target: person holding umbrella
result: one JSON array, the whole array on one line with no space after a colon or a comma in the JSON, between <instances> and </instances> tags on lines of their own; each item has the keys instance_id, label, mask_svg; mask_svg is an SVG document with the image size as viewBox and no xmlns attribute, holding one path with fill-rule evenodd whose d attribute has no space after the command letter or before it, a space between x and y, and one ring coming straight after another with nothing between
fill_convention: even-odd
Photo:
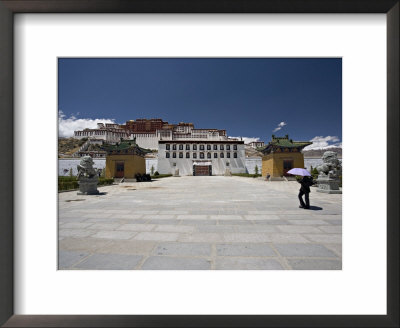
<instances>
[{"instance_id":1,"label":"person holding umbrella","mask_svg":"<svg viewBox=\"0 0 400 328\"><path fill-rule=\"evenodd\" d=\"M287 172L288 173L294 175L302 176L301 180L297 180L301 185L298 196L300 203L300 208L309 209L310 207L309 196L310 190L310 186L314 185L313 179L310 173L305 169L298 168L294 168ZM302 197L304 194L305 201L306 202L304 202Z\"/></svg>"}]
</instances>

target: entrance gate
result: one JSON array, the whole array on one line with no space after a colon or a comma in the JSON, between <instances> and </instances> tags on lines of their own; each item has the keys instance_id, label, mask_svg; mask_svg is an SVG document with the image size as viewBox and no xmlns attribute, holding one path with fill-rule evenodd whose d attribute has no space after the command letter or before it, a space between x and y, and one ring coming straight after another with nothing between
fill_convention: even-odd
<instances>
[{"instance_id":1,"label":"entrance gate","mask_svg":"<svg viewBox=\"0 0 400 328\"><path fill-rule=\"evenodd\" d=\"M212 174L212 166L210 162L195 162L193 165L193 176L211 176Z\"/></svg>"}]
</instances>

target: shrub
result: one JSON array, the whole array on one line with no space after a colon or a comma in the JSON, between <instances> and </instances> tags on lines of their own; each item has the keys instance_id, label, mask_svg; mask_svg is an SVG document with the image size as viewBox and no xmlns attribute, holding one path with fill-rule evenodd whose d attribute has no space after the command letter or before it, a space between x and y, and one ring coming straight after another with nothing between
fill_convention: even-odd
<instances>
[{"instance_id":1,"label":"shrub","mask_svg":"<svg viewBox=\"0 0 400 328\"><path fill-rule=\"evenodd\" d=\"M158 171L155 171L154 176L159 176L160 175Z\"/></svg>"},{"instance_id":2,"label":"shrub","mask_svg":"<svg viewBox=\"0 0 400 328\"><path fill-rule=\"evenodd\" d=\"M232 176L248 177L256 178L257 177L261 177L261 174L257 174L241 173L233 173Z\"/></svg>"},{"instance_id":3,"label":"shrub","mask_svg":"<svg viewBox=\"0 0 400 328\"><path fill-rule=\"evenodd\" d=\"M153 174L154 176L154 166L152 165L150 171L152 176Z\"/></svg>"},{"instance_id":4,"label":"shrub","mask_svg":"<svg viewBox=\"0 0 400 328\"><path fill-rule=\"evenodd\" d=\"M259 169L257 165L255 167L255 174L258 175L259 171Z\"/></svg>"}]
</instances>

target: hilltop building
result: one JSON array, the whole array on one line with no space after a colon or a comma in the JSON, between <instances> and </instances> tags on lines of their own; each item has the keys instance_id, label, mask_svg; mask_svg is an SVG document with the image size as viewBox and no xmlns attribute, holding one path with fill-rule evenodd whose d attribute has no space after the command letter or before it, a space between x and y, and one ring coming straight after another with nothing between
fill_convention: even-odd
<instances>
[{"instance_id":1,"label":"hilltop building","mask_svg":"<svg viewBox=\"0 0 400 328\"><path fill-rule=\"evenodd\" d=\"M262 151L263 155L262 160L262 175L266 176L268 172L272 178L276 178L289 175L286 172L293 168L304 168L304 157L301 151L303 148L313 143L312 142L302 141L292 141L287 134L283 137L277 137L272 134L272 139Z\"/></svg>"},{"instance_id":2,"label":"hilltop building","mask_svg":"<svg viewBox=\"0 0 400 328\"><path fill-rule=\"evenodd\" d=\"M119 178L134 179L137 173L142 174L146 174L146 165L144 157L146 153L135 143L131 140L122 140L121 142L107 148L106 165L105 174L106 178Z\"/></svg>"},{"instance_id":3,"label":"hilltop building","mask_svg":"<svg viewBox=\"0 0 400 328\"><path fill-rule=\"evenodd\" d=\"M195 139L208 140L227 140L226 130L210 129L195 129L194 124L181 122L177 124L171 124L160 119L138 119L127 121L124 125L104 123L98 123L98 129L86 129L74 132L74 137L78 139L84 138L97 139L101 139L109 143L116 143L122 138L135 140L136 144L140 147L148 149L158 149L158 141L163 140L191 140Z\"/></svg>"},{"instance_id":4,"label":"hilltop building","mask_svg":"<svg viewBox=\"0 0 400 328\"><path fill-rule=\"evenodd\" d=\"M223 175L227 173L246 173L245 160L245 154L244 141L240 141L235 139L225 139L215 140L206 138L200 139L191 139L190 137L186 139L160 140L158 150L158 170L160 174L174 174L178 168L180 175L192 175L196 176L203 175ZM208 137L208 134L203 135Z\"/></svg>"},{"instance_id":5,"label":"hilltop building","mask_svg":"<svg viewBox=\"0 0 400 328\"><path fill-rule=\"evenodd\" d=\"M108 143L115 143L122 139L120 138L127 139L130 137L129 133L118 124L104 123L98 123L96 129L86 129L79 131L74 131L74 139L81 139L85 138L103 140Z\"/></svg>"},{"instance_id":6,"label":"hilltop building","mask_svg":"<svg viewBox=\"0 0 400 328\"><path fill-rule=\"evenodd\" d=\"M248 145L253 148L255 149L258 148L266 146L264 145L266 144L262 141L258 141L254 142L250 142Z\"/></svg>"}]
</instances>

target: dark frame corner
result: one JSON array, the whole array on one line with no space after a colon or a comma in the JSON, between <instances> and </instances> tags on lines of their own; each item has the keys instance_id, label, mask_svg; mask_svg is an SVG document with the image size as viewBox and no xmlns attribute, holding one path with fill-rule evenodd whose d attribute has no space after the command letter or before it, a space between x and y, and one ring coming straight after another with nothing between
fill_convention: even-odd
<instances>
[{"instance_id":1,"label":"dark frame corner","mask_svg":"<svg viewBox=\"0 0 400 328\"><path fill-rule=\"evenodd\" d=\"M399 72L399 22L400 4L398 0L230 0L106 0L76 1L72 0L0 0L0 108L1 112L0 129L1 133L0 146L4 154L13 154L13 19L15 13L385 13L387 17L387 181L387 306L387 316L196 316L50 316L44 315L36 316L14 315L13 278L13 163L12 156L1 156L0 161L0 195L1 209L0 232L0 325L7 327L119 327L165 326L188 327L208 326L289 327L399 327L399 174Z\"/></svg>"}]
</instances>

